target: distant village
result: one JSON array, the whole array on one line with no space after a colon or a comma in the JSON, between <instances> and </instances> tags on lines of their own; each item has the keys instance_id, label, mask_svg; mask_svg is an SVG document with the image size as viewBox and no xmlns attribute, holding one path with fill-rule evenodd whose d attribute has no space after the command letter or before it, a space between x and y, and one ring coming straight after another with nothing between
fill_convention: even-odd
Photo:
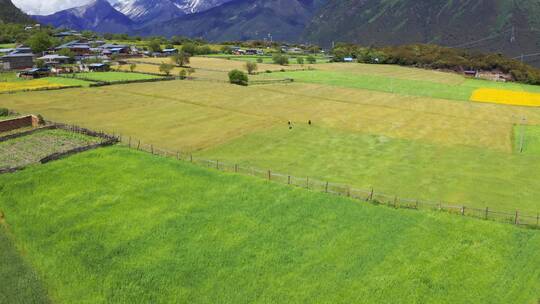
<instances>
[{"instance_id":1,"label":"distant village","mask_svg":"<svg viewBox=\"0 0 540 304\"><path fill-rule=\"evenodd\" d=\"M17 71L20 78L37 78L46 77L55 74L101 71L109 71L112 64L133 58L150 57L169 57L180 52L177 48L166 48L159 51L150 51L145 47L138 47L134 45L111 43L104 40L84 38L82 34L77 31L69 30L53 34L53 37L70 41L54 47L40 54L35 54L29 46L21 45L11 48L0 49L0 71ZM237 46L230 46L228 52L232 55L265 55L264 50L256 48L244 48ZM303 54L307 51L301 48L283 45L278 48L281 52L291 54Z\"/></svg>"}]
</instances>

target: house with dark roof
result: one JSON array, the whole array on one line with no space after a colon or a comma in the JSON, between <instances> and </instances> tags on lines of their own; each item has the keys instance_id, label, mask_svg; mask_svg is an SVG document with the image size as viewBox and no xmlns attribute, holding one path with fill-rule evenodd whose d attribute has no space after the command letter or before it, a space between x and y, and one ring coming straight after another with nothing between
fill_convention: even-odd
<instances>
[{"instance_id":1,"label":"house with dark roof","mask_svg":"<svg viewBox=\"0 0 540 304\"><path fill-rule=\"evenodd\" d=\"M34 54L30 53L10 53L10 54L0 57L0 66L5 70L18 70L32 68L34 65Z\"/></svg>"},{"instance_id":2,"label":"house with dark roof","mask_svg":"<svg viewBox=\"0 0 540 304\"><path fill-rule=\"evenodd\" d=\"M57 47L56 48L57 51L64 49L68 49L72 52L77 56L82 56L87 55L91 53L91 48L89 44L88 43L80 42L76 40L77 41L72 41L64 44Z\"/></svg>"}]
</instances>

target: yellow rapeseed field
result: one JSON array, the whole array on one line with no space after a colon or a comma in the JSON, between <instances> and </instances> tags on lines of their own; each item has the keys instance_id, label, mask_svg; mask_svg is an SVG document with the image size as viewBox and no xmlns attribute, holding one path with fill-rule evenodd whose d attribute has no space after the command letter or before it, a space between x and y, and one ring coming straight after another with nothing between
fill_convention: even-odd
<instances>
[{"instance_id":1,"label":"yellow rapeseed field","mask_svg":"<svg viewBox=\"0 0 540 304\"><path fill-rule=\"evenodd\" d=\"M471 101L503 104L512 105L535 107L540 107L540 94L521 91L515 91L496 89L482 88L474 91L470 99Z\"/></svg>"},{"instance_id":2,"label":"yellow rapeseed field","mask_svg":"<svg viewBox=\"0 0 540 304\"><path fill-rule=\"evenodd\" d=\"M8 92L28 90L32 90L44 88L56 88L63 87L63 85L59 84L52 83L48 81L44 80L31 80L27 81L7 82L0 82L0 93L4 92Z\"/></svg>"}]
</instances>

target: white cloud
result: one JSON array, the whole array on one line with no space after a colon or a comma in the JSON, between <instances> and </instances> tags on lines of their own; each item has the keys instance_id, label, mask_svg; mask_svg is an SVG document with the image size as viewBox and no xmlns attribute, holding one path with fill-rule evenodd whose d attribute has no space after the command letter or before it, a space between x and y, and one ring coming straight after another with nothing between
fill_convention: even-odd
<instances>
[{"instance_id":1,"label":"white cloud","mask_svg":"<svg viewBox=\"0 0 540 304\"><path fill-rule=\"evenodd\" d=\"M29 14L36 15L46 15L51 14L60 10L84 5L92 0L11 0L15 5L25 12ZM113 3L117 0L109 0Z\"/></svg>"}]
</instances>

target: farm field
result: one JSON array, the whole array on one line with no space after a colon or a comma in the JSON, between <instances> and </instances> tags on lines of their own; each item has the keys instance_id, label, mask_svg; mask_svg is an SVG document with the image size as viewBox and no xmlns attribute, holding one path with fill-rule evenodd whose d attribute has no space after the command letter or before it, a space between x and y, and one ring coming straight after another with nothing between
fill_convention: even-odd
<instances>
[{"instance_id":1,"label":"farm field","mask_svg":"<svg viewBox=\"0 0 540 304\"><path fill-rule=\"evenodd\" d=\"M263 59L263 63L268 64L273 64L272 55L259 56L251 55L239 55L217 54L213 54L209 55L202 56L200 57L218 58L230 60L234 60L248 62L246 61L253 62L257 62L257 59ZM301 57L305 59L310 55L285 55L288 57L291 64L296 64L296 57ZM330 58L318 55L314 55L318 63L329 63L329 59Z\"/></svg>"},{"instance_id":2,"label":"farm field","mask_svg":"<svg viewBox=\"0 0 540 304\"><path fill-rule=\"evenodd\" d=\"M215 80L223 82L228 82L228 72L222 71L217 71L200 69L195 71L189 76L204 80ZM135 69L136 72L148 73L163 74L159 69L159 65L151 64L137 63ZM120 71L130 71L130 65L117 66L113 68ZM175 67L170 74L173 76L178 76L179 74L184 68Z\"/></svg>"},{"instance_id":3,"label":"farm field","mask_svg":"<svg viewBox=\"0 0 540 304\"><path fill-rule=\"evenodd\" d=\"M73 78L85 79L93 81L101 82L115 82L126 81L147 80L161 78L158 76L138 73L134 73L120 72L110 71L112 72L100 72L78 73L72 74Z\"/></svg>"},{"instance_id":4,"label":"farm field","mask_svg":"<svg viewBox=\"0 0 540 304\"><path fill-rule=\"evenodd\" d=\"M25 253L18 259L11 249L0 252L1 257L8 256L11 265L27 265L32 268L17 272L16 277L37 275L39 281L32 280L16 295L21 298L49 298L52 302L117 303L151 303L174 302L205 303L225 302L234 303L270 302L293 303L318 302L350 302L387 303L390 297L400 303L422 302L453 303L457 300L473 303L534 303L540 295L540 259L540 233L507 225L433 212L423 213L372 206L343 198L288 187L252 178L218 172L120 147L113 147L87 152L41 166L35 166L13 174L0 176L0 208L5 216L4 224L15 248ZM1 275L0 290L5 289L8 300L15 295L13 279ZM0 271L13 273L10 267Z\"/></svg>"},{"instance_id":5,"label":"farm field","mask_svg":"<svg viewBox=\"0 0 540 304\"><path fill-rule=\"evenodd\" d=\"M231 60L214 58L202 57L191 57L189 66L190 66L196 69L203 69L215 71L228 72L233 69L245 70L245 62L236 60ZM287 70L300 68L300 65L292 64L287 66L283 66L272 64L263 63L258 65L258 71L265 71L267 70L272 71L279 71L282 69ZM163 62L170 63L170 58L135 58L129 60L135 62L150 63L159 64Z\"/></svg>"},{"instance_id":6,"label":"farm field","mask_svg":"<svg viewBox=\"0 0 540 304\"><path fill-rule=\"evenodd\" d=\"M45 77L45 78L29 80L18 78L15 73L0 73L0 93L21 91L30 90L44 89L49 88L53 89L56 88L84 86L88 86L89 82L84 81L77 79L72 79L60 77Z\"/></svg>"},{"instance_id":7,"label":"farm field","mask_svg":"<svg viewBox=\"0 0 540 304\"><path fill-rule=\"evenodd\" d=\"M100 142L98 139L62 130L43 130L29 135L6 141L0 143L0 168L7 167L11 167L24 166L38 161L42 158L54 153L67 151L74 148Z\"/></svg>"},{"instance_id":8,"label":"farm field","mask_svg":"<svg viewBox=\"0 0 540 304\"><path fill-rule=\"evenodd\" d=\"M445 79L438 76L437 72L427 72L424 74L436 76L432 79L423 79L419 77L410 77L407 75L387 76L382 73L378 74L367 72L324 70L318 70L316 71L303 71L287 72L269 75L265 74L261 74L257 77L286 78L293 78L295 81L353 88L372 90L397 94L434 98L464 101L469 101L476 90L486 87L493 87L493 83L489 81L473 79L462 79L461 83L454 82L455 77L451 74ZM540 87L508 83L500 83L496 86L502 90L506 89L540 93ZM501 98L489 99L482 99L483 102L490 101L497 103L502 103ZM518 102L508 102L514 104Z\"/></svg>"},{"instance_id":9,"label":"farm field","mask_svg":"<svg viewBox=\"0 0 540 304\"><path fill-rule=\"evenodd\" d=\"M399 94L324 84L300 83L242 87L203 81L172 81L73 90L67 91L34 92L8 95L0 102L0 106L20 111L44 114L47 119L69 123L122 135L126 142L130 136L134 142L174 151L191 152L198 156L274 170L299 176L309 176L362 188L373 187L376 191L405 198L445 202L481 208L489 207L536 214L539 209L540 188L534 181L538 179L536 164L540 155L530 146L538 141L538 132L525 132L526 151L520 154L516 146L515 127L525 116L527 128L540 125L540 111L536 108L477 103ZM399 76L407 81L418 81L432 77L440 83L457 81L454 74L432 76L433 72L409 68ZM294 129L288 130L288 121L293 123ZM309 119L314 126L306 126ZM379 74L390 73L382 69Z\"/></svg>"}]
</instances>

